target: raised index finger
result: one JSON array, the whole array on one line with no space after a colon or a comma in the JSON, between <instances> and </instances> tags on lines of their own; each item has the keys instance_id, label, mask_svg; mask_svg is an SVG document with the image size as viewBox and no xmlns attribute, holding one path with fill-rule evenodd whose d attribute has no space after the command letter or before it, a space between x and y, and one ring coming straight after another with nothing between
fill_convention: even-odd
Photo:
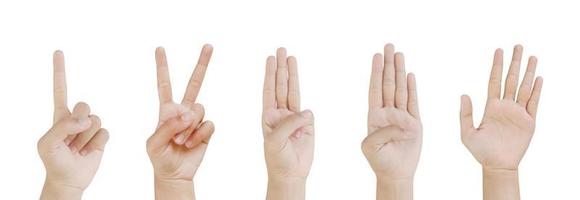
<instances>
[{"instance_id":1,"label":"raised index finger","mask_svg":"<svg viewBox=\"0 0 580 200\"><path fill-rule=\"evenodd\" d=\"M208 65L212 55L213 49L212 45L207 44L203 46L198 62L190 79L184 96L182 102L182 104L190 105L194 104L201 87Z\"/></svg>"},{"instance_id":2,"label":"raised index finger","mask_svg":"<svg viewBox=\"0 0 580 200\"><path fill-rule=\"evenodd\" d=\"M159 46L156 50L155 54L157 69L157 84L160 103L161 104L167 103L172 101L172 92L169 74L167 60L164 48L160 47Z\"/></svg>"},{"instance_id":3,"label":"raised index finger","mask_svg":"<svg viewBox=\"0 0 580 200\"><path fill-rule=\"evenodd\" d=\"M67 116L69 112L67 105L67 89L65 69L64 56L63 51L58 50L53 53L53 64L54 68L53 77L53 85L54 107L54 121L55 123L61 119Z\"/></svg>"}]
</instances>

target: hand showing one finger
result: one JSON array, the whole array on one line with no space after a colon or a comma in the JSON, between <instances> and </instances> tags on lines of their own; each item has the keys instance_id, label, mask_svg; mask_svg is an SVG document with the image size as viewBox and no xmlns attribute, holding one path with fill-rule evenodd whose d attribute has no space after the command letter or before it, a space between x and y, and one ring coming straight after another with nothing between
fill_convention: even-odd
<instances>
[{"instance_id":1,"label":"hand showing one finger","mask_svg":"<svg viewBox=\"0 0 580 200\"><path fill-rule=\"evenodd\" d=\"M82 192L89 185L96 173L104 151L104 147L108 140L109 136L108 131L101 127L101 121L98 116L91 114L89 106L85 103L81 102L76 104L72 112L69 111L67 104L67 93L64 60L64 54L60 51L56 51L53 58L54 70L54 109L53 126L38 142L38 151L46 169L46 177L45 188L41 198L49 198L51 191L47 188L69 188L76 191Z\"/></svg>"}]
</instances>

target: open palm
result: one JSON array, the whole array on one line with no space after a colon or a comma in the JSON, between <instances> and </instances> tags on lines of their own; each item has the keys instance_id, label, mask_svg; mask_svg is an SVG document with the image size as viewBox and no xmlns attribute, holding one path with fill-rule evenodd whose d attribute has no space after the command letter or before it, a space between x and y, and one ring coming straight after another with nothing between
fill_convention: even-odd
<instances>
[{"instance_id":1,"label":"open palm","mask_svg":"<svg viewBox=\"0 0 580 200\"><path fill-rule=\"evenodd\" d=\"M514 49L512 60L505 84L504 98L500 100L503 61L503 51L500 49L496 50L491 74L489 84L488 98L483 119L480 126L476 129L473 125L472 112L472 104L470 99L467 95L462 96L461 111L461 124L462 140L465 145L479 162L486 168L507 169L517 169L519 164L525 153L532 138L535 127L535 118L542 85L542 77L537 77L534 82L537 59L533 56L529 58L527 69L520 87L516 98L516 90L518 86L518 80L523 49L519 44Z\"/></svg>"},{"instance_id":2,"label":"open palm","mask_svg":"<svg viewBox=\"0 0 580 200\"><path fill-rule=\"evenodd\" d=\"M405 179L412 178L416 169L420 154L422 141L422 126L420 120L418 108L415 79L413 74L405 74L404 58L401 53L394 53L394 46L389 44L384 47L384 57L380 54L376 54L373 59L373 65L369 95L368 131L368 135L362 144L363 152L377 176L393 179Z\"/></svg>"},{"instance_id":3,"label":"open palm","mask_svg":"<svg viewBox=\"0 0 580 200\"><path fill-rule=\"evenodd\" d=\"M287 57L285 48L278 49L276 57L272 56L267 58L263 102L262 126L264 135L264 142L265 154L269 176L292 177L306 178L310 170L313 158L314 142L314 135L313 114L308 110L300 112L300 101L298 79L297 65L295 57Z\"/></svg>"},{"instance_id":4,"label":"open palm","mask_svg":"<svg viewBox=\"0 0 580 200\"><path fill-rule=\"evenodd\" d=\"M204 109L202 105L195 102L203 80L212 52L212 46L206 45L202 50L198 63L193 73L183 99L180 104L173 102L167 62L165 52L163 48L157 48L156 54L158 81L158 89L160 101L160 107L158 127L156 131L149 139L147 143L147 149L155 171L156 178L167 179L192 180L195 173L202 161L210 137L213 133L214 129L214 124L210 121L204 121Z\"/></svg>"}]
</instances>

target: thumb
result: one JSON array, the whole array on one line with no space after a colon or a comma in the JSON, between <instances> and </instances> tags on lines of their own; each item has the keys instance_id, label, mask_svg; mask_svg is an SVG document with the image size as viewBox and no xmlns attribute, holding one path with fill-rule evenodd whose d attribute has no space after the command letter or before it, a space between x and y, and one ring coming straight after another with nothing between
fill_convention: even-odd
<instances>
[{"instance_id":1,"label":"thumb","mask_svg":"<svg viewBox=\"0 0 580 200\"><path fill-rule=\"evenodd\" d=\"M191 124L193 122L194 118L193 112L189 111L177 117L171 119L162 124L156 131L148 140L147 144L148 148L157 148L166 144L171 141L175 134L179 133L184 130L188 128Z\"/></svg>"},{"instance_id":2,"label":"thumb","mask_svg":"<svg viewBox=\"0 0 580 200\"><path fill-rule=\"evenodd\" d=\"M314 124L314 118L313 113L309 110L305 110L295 114L288 117L279 123L279 125L274 129L269 137L277 141L284 141L289 137L295 132L302 127Z\"/></svg>"},{"instance_id":3,"label":"thumb","mask_svg":"<svg viewBox=\"0 0 580 200\"><path fill-rule=\"evenodd\" d=\"M469 130L474 129L473 124L472 107L472 103L469 96L467 95L462 95L461 98L460 120L462 134L467 132Z\"/></svg>"},{"instance_id":4,"label":"thumb","mask_svg":"<svg viewBox=\"0 0 580 200\"><path fill-rule=\"evenodd\" d=\"M406 133L398 126L386 126L370 134L363 140L362 145L363 152L374 152L378 151L382 147L389 142L398 141L409 139L416 137L415 135Z\"/></svg>"}]
</instances>

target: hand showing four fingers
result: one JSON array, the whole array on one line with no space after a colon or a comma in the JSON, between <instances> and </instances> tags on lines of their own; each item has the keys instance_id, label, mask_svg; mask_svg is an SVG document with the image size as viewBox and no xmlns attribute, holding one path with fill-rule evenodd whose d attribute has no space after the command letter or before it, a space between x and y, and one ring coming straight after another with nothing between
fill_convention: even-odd
<instances>
[{"instance_id":1,"label":"hand showing four fingers","mask_svg":"<svg viewBox=\"0 0 580 200\"><path fill-rule=\"evenodd\" d=\"M371 80L369 94L368 131L368 135L362 144L362 150L367 159L378 178L390 180L412 180L417 166L420 154L422 141L422 125L420 119L418 107L415 78L413 74L407 74L405 71L404 57L402 53L394 53L394 45L388 44L384 48L384 56L380 54L376 54L373 59Z\"/></svg>"}]
</instances>

